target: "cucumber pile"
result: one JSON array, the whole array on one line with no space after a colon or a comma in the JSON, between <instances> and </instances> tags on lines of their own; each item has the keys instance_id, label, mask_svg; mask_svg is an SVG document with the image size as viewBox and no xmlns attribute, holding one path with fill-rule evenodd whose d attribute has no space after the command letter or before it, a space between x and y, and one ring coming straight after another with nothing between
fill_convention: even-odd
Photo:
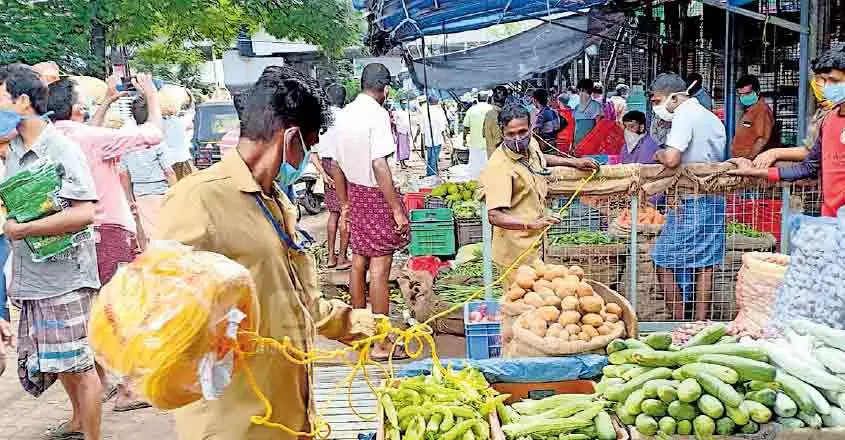
<instances>
[{"instance_id":1,"label":"cucumber pile","mask_svg":"<svg viewBox=\"0 0 845 440\"><path fill-rule=\"evenodd\" d=\"M596 389L605 399L616 402L615 411L622 422L635 428L643 435L694 435L701 439L716 435L749 434L758 432L761 424L770 422L775 415L786 418L795 418L798 413L798 406L789 393L779 391L777 369L768 363L769 356L766 349L752 344L741 344L732 339L724 339L726 328L723 324L714 324L699 332L682 347L673 346L670 333L653 333L640 340L634 339L613 341L607 348L610 364L603 369L604 376Z\"/></svg>"}]
</instances>

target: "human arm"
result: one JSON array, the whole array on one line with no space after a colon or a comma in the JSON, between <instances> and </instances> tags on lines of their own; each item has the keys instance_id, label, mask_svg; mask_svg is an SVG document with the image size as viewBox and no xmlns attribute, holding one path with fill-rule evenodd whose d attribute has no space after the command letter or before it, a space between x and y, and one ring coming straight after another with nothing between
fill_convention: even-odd
<instances>
[{"instance_id":1,"label":"human arm","mask_svg":"<svg viewBox=\"0 0 845 440\"><path fill-rule=\"evenodd\" d=\"M559 218L552 216L543 216L530 221L526 221L522 220L517 217L507 213L504 208L488 209L488 218L491 224L500 228L510 230L541 230L550 225L561 223Z\"/></svg>"},{"instance_id":2,"label":"human arm","mask_svg":"<svg viewBox=\"0 0 845 440\"><path fill-rule=\"evenodd\" d=\"M136 214L136 207L133 189L132 187L131 176L128 169L121 165L119 172L119 177L121 186L128 204L133 215Z\"/></svg>"},{"instance_id":3,"label":"human arm","mask_svg":"<svg viewBox=\"0 0 845 440\"><path fill-rule=\"evenodd\" d=\"M116 90L117 78L114 74L107 79L107 89L106 94L102 102L98 106L90 122L90 126L102 127L105 123L105 118L111 105L123 96L128 96L128 93L124 92L119 92Z\"/></svg>"},{"instance_id":4,"label":"human arm","mask_svg":"<svg viewBox=\"0 0 845 440\"><path fill-rule=\"evenodd\" d=\"M767 178L771 182L785 181L789 182L818 177L821 165L821 142L817 141L813 148L806 154L804 159L799 163L791 166L779 167L757 168L752 162L745 160L732 159L731 162L735 164L738 168L734 170L728 171L729 175L749 177ZM807 151L803 147L799 149ZM787 150L795 150L791 148Z\"/></svg>"},{"instance_id":5,"label":"human arm","mask_svg":"<svg viewBox=\"0 0 845 440\"><path fill-rule=\"evenodd\" d=\"M317 152L311 152L309 155L309 159L311 163L315 166L324 182L330 187L334 187L334 182L331 176L327 173L322 165L321 160Z\"/></svg>"},{"instance_id":6,"label":"human arm","mask_svg":"<svg viewBox=\"0 0 845 440\"><path fill-rule=\"evenodd\" d=\"M38 236L55 236L67 233L78 232L94 222L94 202L90 201L72 201L71 206L51 215L25 223L18 223L12 219L8 219L4 227L4 232L11 240L21 240L29 237Z\"/></svg>"},{"instance_id":7,"label":"human arm","mask_svg":"<svg viewBox=\"0 0 845 440\"><path fill-rule=\"evenodd\" d=\"M668 147L659 150L655 153L654 158L655 162L659 163L669 168L676 168L680 165L681 161L681 151L675 148L666 146Z\"/></svg>"},{"instance_id":8,"label":"human arm","mask_svg":"<svg viewBox=\"0 0 845 440\"><path fill-rule=\"evenodd\" d=\"M587 171L594 170L599 170L600 166L593 158L568 158L555 155L545 154L544 155L547 165L551 167L569 167Z\"/></svg>"},{"instance_id":9,"label":"human arm","mask_svg":"<svg viewBox=\"0 0 845 440\"><path fill-rule=\"evenodd\" d=\"M349 203L347 189L347 181L341 167L335 162L329 173L335 185L335 190L340 206L341 206L340 227L344 233L348 227Z\"/></svg>"},{"instance_id":10,"label":"human arm","mask_svg":"<svg viewBox=\"0 0 845 440\"><path fill-rule=\"evenodd\" d=\"M808 155L810 151L806 148L802 147L792 147L788 148L776 148L765 151L756 156L756 157L753 161L753 166L760 168L767 168L771 166L776 162L780 161L797 162L803 161Z\"/></svg>"}]
</instances>

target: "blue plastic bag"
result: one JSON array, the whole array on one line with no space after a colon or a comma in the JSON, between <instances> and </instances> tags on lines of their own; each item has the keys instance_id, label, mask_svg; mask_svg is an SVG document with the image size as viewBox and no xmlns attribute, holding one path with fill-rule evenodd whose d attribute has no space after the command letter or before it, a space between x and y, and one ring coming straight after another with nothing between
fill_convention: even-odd
<instances>
[{"instance_id":1,"label":"blue plastic bag","mask_svg":"<svg viewBox=\"0 0 845 440\"><path fill-rule=\"evenodd\" d=\"M449 366L458 371L467 365L471 365L479 370L490 383L517 383L550 382L584 379L590 379L600 376L602 368L608 364L607 356L594 354L575 355L575 356L531 358L495 358L480 360L452 359L442 360L443 366ZM399 377L410 377L430 374L432 363L430 359L407 364L399 372Z\"/></svg>"}]
</instances>

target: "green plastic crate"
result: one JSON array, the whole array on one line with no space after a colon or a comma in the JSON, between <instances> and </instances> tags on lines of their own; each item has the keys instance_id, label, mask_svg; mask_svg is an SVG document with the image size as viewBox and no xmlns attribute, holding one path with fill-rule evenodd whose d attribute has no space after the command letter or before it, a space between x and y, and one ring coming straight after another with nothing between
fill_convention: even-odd
<instances>
[{"instance_id":1,"label":"green plastic crate","mask_svg":"<svg viewBox=\"0 0 845 440\"><path fill-rule=\"evenodd\" d=\"M419 209L411 211L410 216L410 221L413 225L415 223L438 222L453 222L453 214L451 209L447 208L436 208L434 209Z\"/></svg>"},{"instance_id":2,"label":"green plastic crate","mask_svg":"<svg viewBox=\"0 0 845 440\"><path fill-rule=\"evenodd\" d=\"M444 222L411 223L411 243L409 249L410 255L415 256L450 256L456 254L455 232L454 223L450 221Z\"/></svg>"}]
</instances>

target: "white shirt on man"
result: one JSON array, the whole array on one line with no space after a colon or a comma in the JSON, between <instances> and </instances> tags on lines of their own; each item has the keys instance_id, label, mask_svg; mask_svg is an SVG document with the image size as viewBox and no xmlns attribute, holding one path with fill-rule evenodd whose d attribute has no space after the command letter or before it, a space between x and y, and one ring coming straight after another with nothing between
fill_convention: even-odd
<instances>
[{"instance_id":1,"label":"white shirt on man","mask_svg":"<svg viewBox=\"0 0 845 440\"><path fill-rule=\"evenodd\" d=\"M442 107L438 105L431 106L425 105L421 114L421 122L424 128L425 147L443 146L444 142L444 133L448 128L449 123ZM431 116L429 121L428 109L431 109Z\"/></svg>"},{"instance_id":2,"label":"white shirt on man","mask_svg":"<svg viewBox=\"0 0 845 440\"><path fill-rule=\"evenodd\" d=\"M689 98L675 109L671 128L667 136L665 144L680 151L682 155L682 163L701 163L720 162L727 160L726 153L726 134L725 127L716 115L702 106L696 98Z\"/></svg>"},{"instance_id":3,"label":"white shirt on man","mask_svg":"<svg viewBox=\"0 0 845 440\"><path fill-rule=\"evenodd\" d=\"M336 127L336 123L334 125L330 126L326 132L320 136L320 140L318 144L312 147L312 151L316 152L320 159L330 159L334 158L334 147L332 141L332 134ZM330 109L333 116L336 122L341 109L341 108L333 106Z\"/></svg>"},{"instance_id":4,"label":"white shirt on man","mask_svg":"<svg viewBox=\"0 0 845 440\"><path fill-rule=\"evenodd\" d=\"M326 143L321 149L326 148L341 168L348 181L355 184L374 188L378 186L372 164L374 160L385 158L395 153L396 146L391 127L389 114L378 102L371 97L362 93L352 102L335 114L335 124L326 137L321 137L321 144Z\"/></svg>"}]
</instances>

